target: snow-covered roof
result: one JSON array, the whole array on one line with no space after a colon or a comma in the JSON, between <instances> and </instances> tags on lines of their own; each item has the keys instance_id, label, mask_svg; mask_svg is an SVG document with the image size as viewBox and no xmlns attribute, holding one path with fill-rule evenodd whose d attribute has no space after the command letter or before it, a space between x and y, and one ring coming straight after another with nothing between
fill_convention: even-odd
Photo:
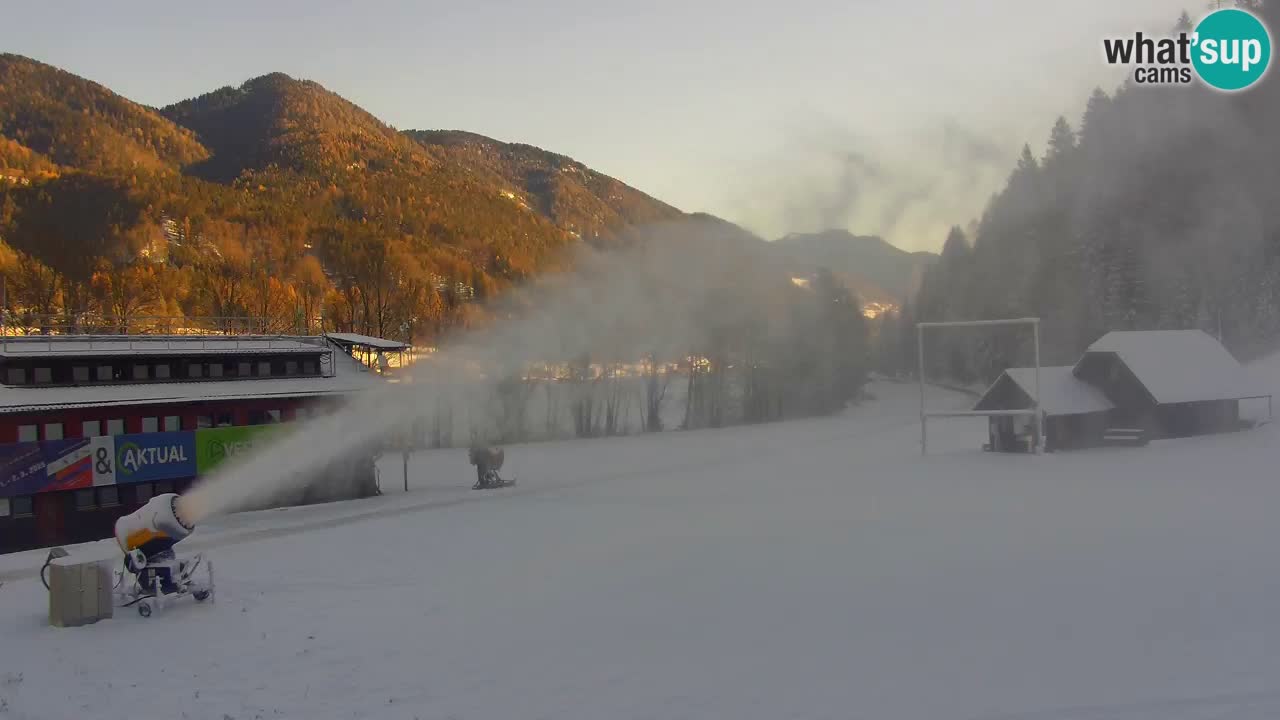
<instances>
[{"instance_id":1,"label":"snow-covered roof","mask_svg":"<svg viewBox=\"0 0 1280 720\"><path fill-rule=\"evenodd\" d=\"M340 352L329 352L333 359L331 376L316 376L181 382L156 382L78 386L0 386L0 413L33 412L72 408L124 406L164 403L295 397L346 394L363 390L382 382L381 378L356 360Z\"/></svg>"},{"instance_id":2,"label":"snow-covered roof","mask_svg":"<svg viewBox=\"0 0 1280 720\"><path fill-rule=\"evenodd\" d=\"M1116 355L1160 404L1166 404L1252 397L1269 394L1265 389L1257 387L1239 363L1223 345L1210 335L1199 330L1163 330L1159 331L1114 331L1105 335L1088 348L1082 361L1091 354L1111 353Z\"/></svg>"},{"instance_id":3,"label":"snow-covered roof","mask_svg":"<svg viewBox=\"0 0 1280 720\"><path fill-rule=\"evenodd\" d=\"M1114 407L1104 394L1093 386L1075 377L1071 366L1051 366L1040 368L1041 409L1049 415L1068 415L1108 411ZM1035 368L1009 368L1002 374L1014 383L1030 398L1036 398ZM997 380L979 402L978 407L1001 381Z\"/></svg>"},{"instance_id":4,"label":"snow-covered roof","mask_svg":"<svg viewBox=\"0 0 1280 720\"><path fill-rule=\"evenodd\" d=\"M352 333L327 333L327 337L342 344L363 346L386 350L400 350L408 348L407 344L399 342L376 337Z\"/></svg>"},{"instance_id":5,"label":"snow-covered roof","mask_svg":"<svg viewBox=\"0 0 1280 720\"><path fill-rule=\"evenodd\" d=\"M263 354L315 353L325 350L322 338L297 336L82 336L38 336L8 337L0 341L0 356L7 357L149 355Z\"/></svg>"}]
</instances>

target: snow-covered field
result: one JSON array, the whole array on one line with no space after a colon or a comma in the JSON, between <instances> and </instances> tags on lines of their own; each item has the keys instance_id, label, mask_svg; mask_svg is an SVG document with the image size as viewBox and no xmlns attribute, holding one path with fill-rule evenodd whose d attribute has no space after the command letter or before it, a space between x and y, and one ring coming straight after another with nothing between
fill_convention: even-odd
<instances>
[{"instance_id":1,"label":"snow-covered field","mask_svg":"<svg viewBox=\"0 0 1280 720\"><path fill-rule=\"evenodd\" d=\"M520 477L517 489L474 493L464 451L420 454L410 464L411 491L358 502L240 515L210 523L189 542L217 560L218 604L184 604L147 621L127 612L91 627L58 630L45 625L45 591L29 574L39 555L0 557L0 707L0 718L168 718L749 719L820 718L1007 720L1249 718L1280 717L1280 527L1277 428L1123 449L1040 456L996 456L980 452L986 421L965 419L930 424L931 456L920 458L915 386L878 383L876 400L836 418L743 428L508 448L508 469ZM970 399L935 391L930 403L965 405ZM398 458L382 466L384 483L400 469Z\"/></svg>"}]
</instances>

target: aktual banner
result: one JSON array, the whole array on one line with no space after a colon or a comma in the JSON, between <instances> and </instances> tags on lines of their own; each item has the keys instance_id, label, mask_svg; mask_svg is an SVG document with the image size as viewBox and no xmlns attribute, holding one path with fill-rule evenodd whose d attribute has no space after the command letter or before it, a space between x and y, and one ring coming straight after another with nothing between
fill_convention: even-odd
<instances>
[{"instance_id":1,"label":"aktual banner","mask_svg":"<svg viewBox=\"0 0 1280 720\"><path fill-rule=\"evenodd\" d=\"M272 425L245 426L202 429L195 431L196 455L196 468L198 473L203 475L235 455L246 452L270 443L276 436L290 426L283 424Z\"/></svg>"},{"instance_id":2,"label":"aktual banner","mask_svg":"<svg viewBox=\"0 0 1280 720\"><path fill-rule=\"evenodd\" d=\"M195 477L197 470L195 440L192 432L157 432L117 436L115 440L114 467L102 469L114 473L115 482L120 484Z\"/></svg>"}]
</instances>

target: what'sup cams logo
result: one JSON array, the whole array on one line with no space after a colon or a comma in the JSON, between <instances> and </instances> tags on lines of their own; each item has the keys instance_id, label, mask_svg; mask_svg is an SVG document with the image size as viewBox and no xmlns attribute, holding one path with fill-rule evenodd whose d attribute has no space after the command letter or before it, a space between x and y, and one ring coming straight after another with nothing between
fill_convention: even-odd
<instances>
[{"instance_id":1,"label":"what'sup cams logo","mask_svg":"<svg viewBox=\"0 0 1280 720\"><path fill-rule=\"evenodd\" d=\"M1133 82L1146 85L1190 85L1197 77L1209 87L1228 92L1244 90L1256 84L1266 73L1270 63L1272 46L1269 31L1261 20L1246 10L1232 8L1219 10L1208 15L1190 32L1181 32L1172 37L1152 37L1140 32L1131 37L1107 38L1103 42L1106 61L1112 65L1133 66Z\"/></svg>"}]
</instances>

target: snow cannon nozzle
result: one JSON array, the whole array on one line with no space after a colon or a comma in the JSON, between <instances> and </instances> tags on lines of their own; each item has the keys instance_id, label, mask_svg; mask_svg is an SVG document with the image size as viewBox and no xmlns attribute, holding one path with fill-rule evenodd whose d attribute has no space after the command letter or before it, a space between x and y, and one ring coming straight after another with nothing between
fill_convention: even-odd
<instances>
[{"instance_id":1,"label":"snow cannon nozzle","mask_svg":"<svg viewBox=\"0 0 1280 720\"><path fill-rule=\"evenodd\" d=\"M148 555L167 550L194 532L194 523L183 514L181 497L173 493L166 493L155 496L135 512L118 519L115 525L115 537L123 552L129 554L135 550L141 550Z\"/></svg>"}]
</instances>

